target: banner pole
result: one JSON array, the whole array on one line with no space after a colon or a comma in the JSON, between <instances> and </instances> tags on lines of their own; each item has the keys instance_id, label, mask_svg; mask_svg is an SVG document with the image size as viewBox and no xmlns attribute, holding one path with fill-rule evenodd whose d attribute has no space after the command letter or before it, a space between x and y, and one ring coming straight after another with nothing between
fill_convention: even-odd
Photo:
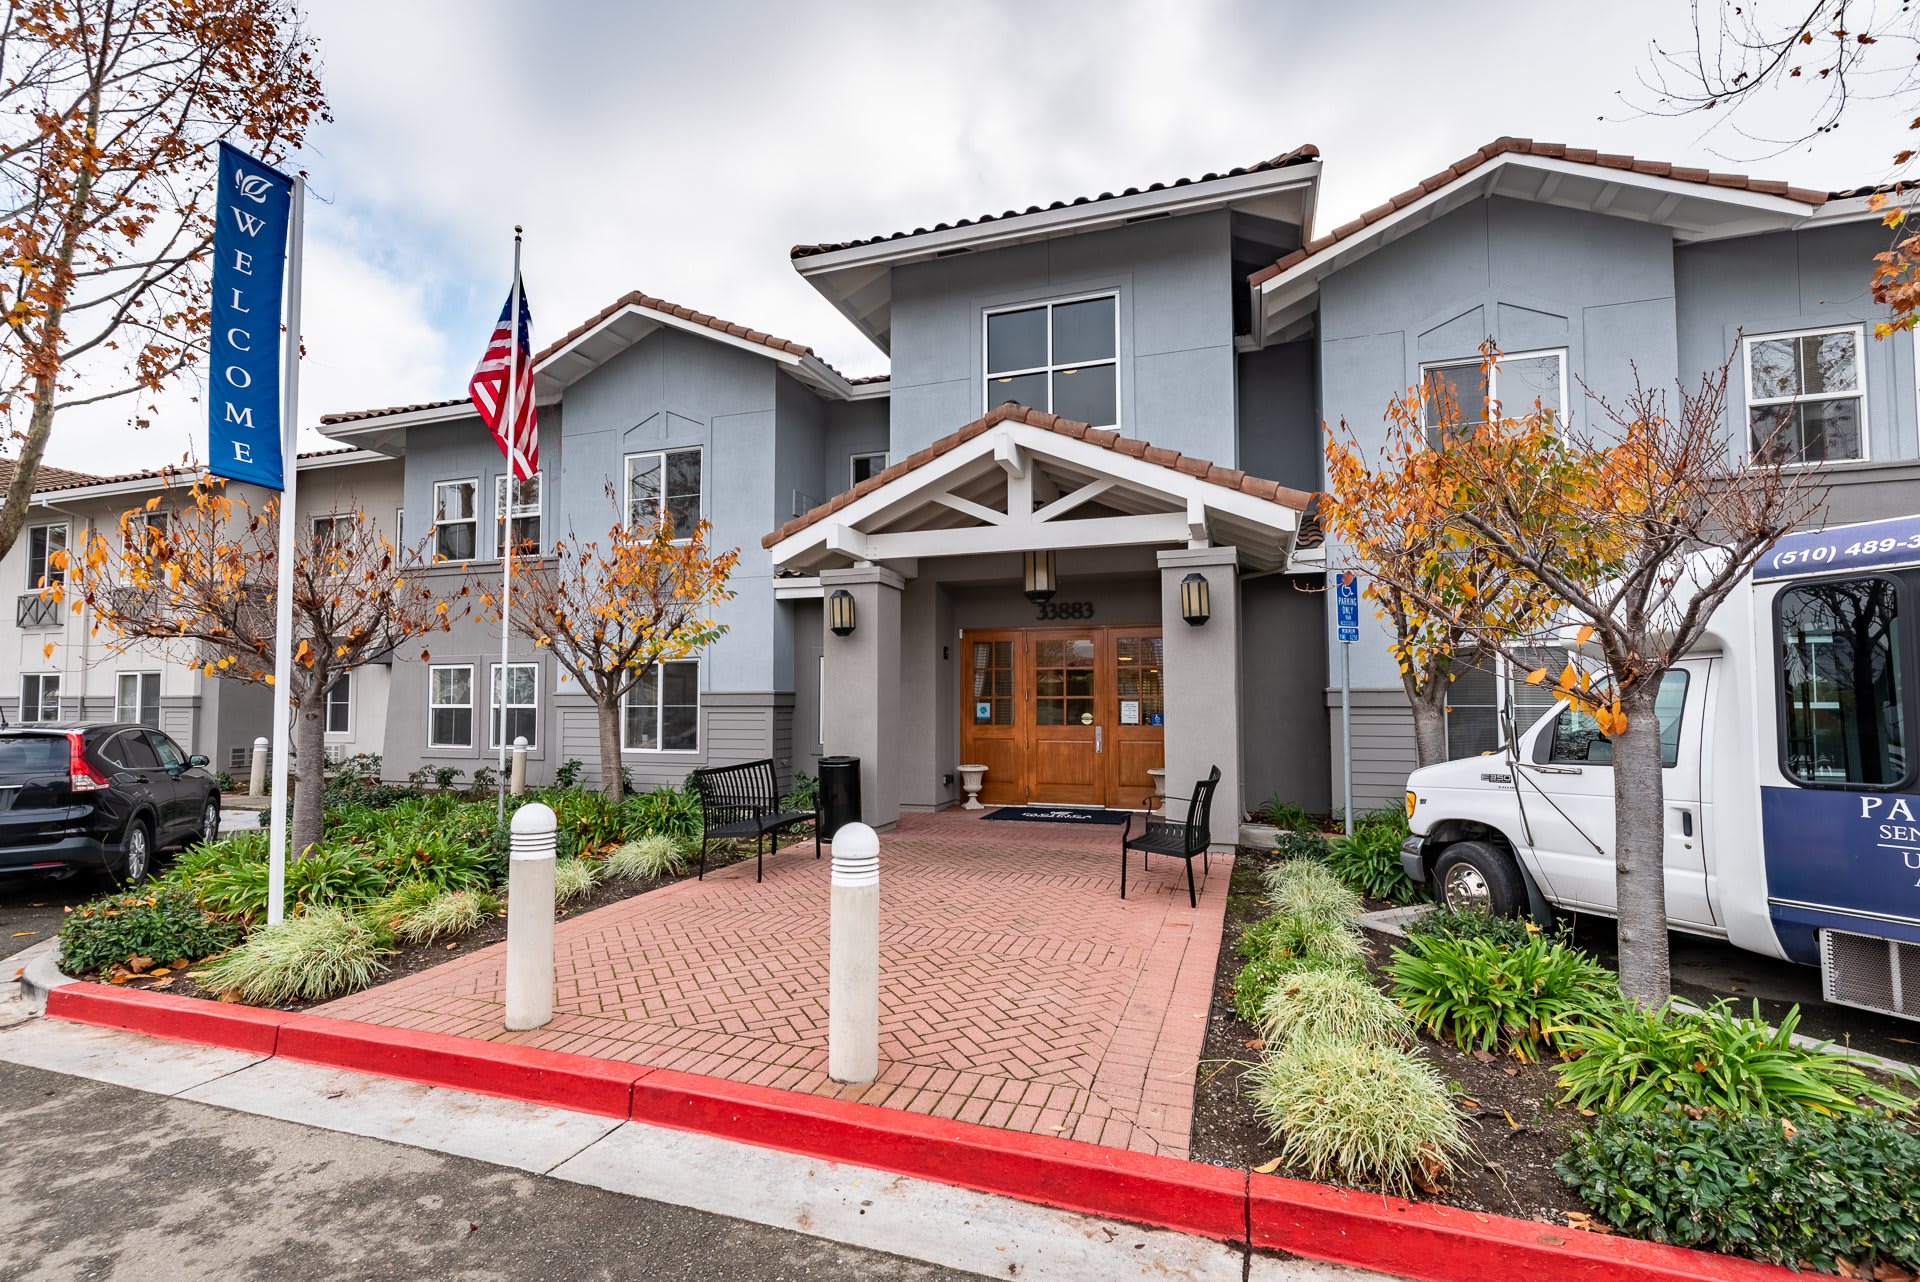
<instances>
[{"instance_id":1,"label":"banner pole","mask_svg":"<svg viewBox=\"0 0 1920 1282\"><path fill-rule=\"evenodd\" d=\"M522 235L521 226L515 225L513 271L509 316L509 337L507 351L507 394L502 416L505 425L507 469L506 499L501 534L503 553L503 585L501 603L501 656L499 673L497 821L504 823L504 810L507 787L507 700L509 679L511 578L514 547L512 522L519 460L517 429L517 392L516 383L522 291L520 266Z\"/></svg>"},{"instance_id":2,"label":"banner pole","mask_svg":"<svg viewBox=\"0 0 1920 1282\"><path fill-rule=\"evenodd\" d=\"M292 597L295 544L300 337L305 181L295 175L292 188L286 280L285 327L282 342L283 383L281 425L282 447L282 487L279 501L274 676L269 882L267 905L269 926L284 920L288 832L290 724L292 713Z\"/></svg>"}]
</instances>

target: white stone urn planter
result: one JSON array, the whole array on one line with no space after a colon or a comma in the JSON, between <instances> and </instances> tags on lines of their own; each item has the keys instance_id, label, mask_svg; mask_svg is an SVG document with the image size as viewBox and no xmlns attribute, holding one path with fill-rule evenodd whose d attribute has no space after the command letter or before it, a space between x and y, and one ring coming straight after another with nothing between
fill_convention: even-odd
<instances>
[{"instance_id":1,"label":"white stone urn planter","mask_svg":"<svg viewBox=\"0 0 1920 1282\"><path fill-rule=\"evenodd\" d=\"M1152 782L1153 796L1158 804L1154 808L1154 812L1164 816L1166 813L1165 768L1151 768L1146 771Z\"/></svg>"},{"instance_id":2,"label":"white stone urn planter","mask_svg":"<svg viewBox=\"0 0 1920 1282\"><path fill-rule=\"evenodd\" d=\"M969 810L979 810L984 808L978 797L984 782L988 767L980 764L961 764L957 768L960 775L962 788L968 796L963 808Z\"/></svg>"}]
</instances>

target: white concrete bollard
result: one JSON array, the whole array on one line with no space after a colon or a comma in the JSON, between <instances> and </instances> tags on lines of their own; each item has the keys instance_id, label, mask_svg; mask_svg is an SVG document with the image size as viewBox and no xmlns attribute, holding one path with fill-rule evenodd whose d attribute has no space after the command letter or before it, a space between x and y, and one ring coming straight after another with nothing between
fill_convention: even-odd
<instances>
[{"instance_id":1,"label":"white concrete bollard","mask_svg":"<svg viewBox=\"0 0 1920 1282\"><path fill-rule=\"evenodd\" d=\"M259 797L265 794L270 744L266 737L257 737L254 742L251 763L251 769L248 793L249 797Z\"/></svg>"},{"instance_id":2,"label":"white concrete bollard","mask_svg":"<svg viewBox=\"0 0 1920 1282\"><path fill-rule=\"evenodd\" d=\"M511 746L509 792L515 796L523 795L526 790L526 770L528 746L525 736L516 736Z\"/></svg>"},{"instance_id":3,"label":"white concrete bollard","mask_svg":"<svg viewBox=\"0 0 1920 1282\"><path fill-rule=\"evenodd\" d=\"M873 1081L878 1071L879 970L879 838L871 826L856 822L841 827L832 840L829 1021L829 1078L839 1082L857 1084Z\"/></svg>"},{"instance_id":4,"label":"white concrete bollard","mask_svg":"<svg viewBox=\"0 0 1920 1282\"><path fill-rule=\"evenodd\" d=\"M556 862L556 812L541 802L523 804L512 816L509 878L505 1008L505 1027L509 1032L540 1028L552 1020L554 1001L554 882Z\"/></svg>"}]
</instances>

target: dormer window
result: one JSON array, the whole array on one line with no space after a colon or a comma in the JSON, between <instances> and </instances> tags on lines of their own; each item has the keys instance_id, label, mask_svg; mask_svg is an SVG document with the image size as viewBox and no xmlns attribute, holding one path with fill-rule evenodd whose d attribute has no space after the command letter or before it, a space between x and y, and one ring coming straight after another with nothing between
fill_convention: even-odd
<instances>
[{"instance_id":1,"label":"dormer window","mask_svg":"<svg viewBox=\"0 0 1920 1282\"><path fill-rule=\"evenodd\" d=\"M985 319L985 368L983 413L1010 401L1099 427L1118 427L1119 415L1117 295L1105 294L987 312Z\"/></svg>"}]
</instances>

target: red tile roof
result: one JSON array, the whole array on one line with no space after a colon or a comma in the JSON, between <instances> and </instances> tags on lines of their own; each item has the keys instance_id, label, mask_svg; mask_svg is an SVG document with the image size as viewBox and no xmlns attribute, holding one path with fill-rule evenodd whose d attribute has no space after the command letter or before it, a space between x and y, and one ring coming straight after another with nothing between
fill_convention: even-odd
<instances>
[{"instance_id":1,"label":"red tile roof","mask_svg":"<svg viewBox=\"0 0 1920 1282\"><path fill-rule=\"evenodd\" d=\"M197 475L203 470L200 466L174 466L102 476L41 467L36 494L148 480L158 480L171 475ZM339 448L302 452L296 456L300 461L356 452L359 447L343 446ZM61 476L56 481L48 476L51 471ZM9 473L0 471L0 484ZM0 461L10 469L11 461Z\"/></svg>"},{"instance_id":2,"label":"red tile roof","mask_svg":"<svg viewBox=\"0 0 1920 1282\"><path fill-rule=\"evenodd\" d=\"M471 404L470 398L462 397L436 401L354 411L323 414L319 420L322 425L328 425L423 411L442 409Z\"/></svg>"},{"instance_id":3,"label":"red tile roof","mask_svg":"<svg viewBox=\"0 0 1920 1282\"><path fill-rule=\"evenodd\" d=\"M1748 191L1818 206L1846 194L1793 187L1784 182L1709 171L1623 155L1513 137L1502 137L1316 239L1249 276L1249 283L1256 286L1329 249L1422 198L1458 180L1503 155L1521 155L1560 160L1724 189Z\"/></svg>"},{"instance_id":4,"label":"red tile roof","mask_svg":"<svg viewBox=\"0 0 1920 1282\"><path fill-rule=\"evenodd\" d=\"M1307 144L1275 157L1221 173L1209 172L1197 178L1182 177L1169 182L1155 182L1143 188L1130 187L1120 192L1104 192L1097 196L1083 196L996 214L989 213L951 223L945 223L843 242L794 245L789 256L796 259L925 234L993 222L1060 209L1097 203L1141 194L1184 187L1206 182L1280 169L1318 160L1320 151L1313 144Z\"/></svg>"},{"instance_id":5,"label":"red tile roof","mask_svg":"<svg viewBox=\"0 0 1920 1282\"><path fill-rule=\"evenodd\" d=\"M1313 495L1235 469L1221 467L1208 460L1154 447L1150 443L1009 402L787 523L761 540L767 548L840 510L852 502L938 458L1001 423L1011 421L1047 430L1304 512Z\"/></svg>"},{"instance_id":6,"label":"red tile roof","mask_svg":"<svg viewBox=\"0 0 1920 1282\"><path fill-rule=\"evenodd\" d=\"M35 477L35 490L67 488L75 486L97 483L101 478L69 469L42 463L37 469ZM10 458L0 458L0 491L11 484L18 466L17 460Z\"/></svg>"}]
</instances>

